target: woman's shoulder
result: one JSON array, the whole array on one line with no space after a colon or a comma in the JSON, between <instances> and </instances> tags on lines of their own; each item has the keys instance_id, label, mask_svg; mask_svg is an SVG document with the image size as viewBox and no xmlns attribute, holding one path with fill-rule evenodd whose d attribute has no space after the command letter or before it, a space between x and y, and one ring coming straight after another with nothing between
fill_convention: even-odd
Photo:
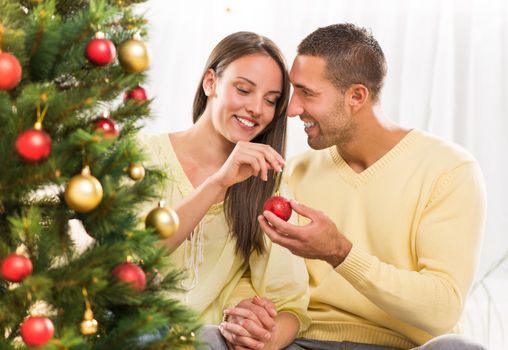
<instances>
[{"instance_id":1,"label":"woman's shoulder","mask_svg":"<svg viewBox=\"0 0 508 350\"><path fill-rule=\"evenodd\" d=\"M169 163L173 162L171 155L172 153L168 133L164 133L152 134L143 133L139 133L136 137L136 141L137 145L141 148L144 154L145 161L146 165L159 166L162 164Z\"/></svg>"},{"instance_id":2,"label":"woman's shoulder","mask_svg":"<svg viewBox=\"0 0 508 350\"><path fill-rule=\"evenodd\" d=\"M144 133L142 132L137 135L136 140L139 146L147 152L151 152L158 148L163 147L167 147L169 143L169 137L167 132L163 133L155 133L157 134Z\"/></svg>"}]
</instances>

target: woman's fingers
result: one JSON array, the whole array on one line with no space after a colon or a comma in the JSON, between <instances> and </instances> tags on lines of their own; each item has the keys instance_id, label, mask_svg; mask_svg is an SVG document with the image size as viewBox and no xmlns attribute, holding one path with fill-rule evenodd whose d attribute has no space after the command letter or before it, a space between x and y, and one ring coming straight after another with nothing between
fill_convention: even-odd
<instances>
[{"instance_id":1,"label":"woman's fingers","mask_svg":"<svg viewBox=\"0 0 508 350\"><path fill-rule=\"evenodd\" d=\"M267 330L272 330L275 325L274 317L272 313L263 305L254 302L254 298L249 298L241 301L235 308L237 312L247 314L240 314L237 316L250 319L258 323L262 326ZM232 309L227 309L223 312L227 312Z\"/></svg>"},{"instance_id":2,"label":"woman's fingers","mask_svg":"<svg viewBox=\"0 0 508 350\"><path fill-rule=\"evenodd\" d=\"M238 142L230 155L222 167L216 174L217 179L223 186L228 187L245 180L251 176L259 176L263 181L268 181L268 170L273 169L276 171L281 171L284 164L282 156L275 151L272 147L267 145L248 142Z\"/></svg>"},{"instance_id":3,"label":"woman's fingers","mask_svg":"<svg viewBox=\"0 0 508 350\"><path fill-rule=\"evenodd\" d=\"M267 181L268 179L268 170L269 166L271 169L271 166L267 161L263 153L258 151L254 149L246 149L242 151L246 153L245 154L250 156L256 159L260 170L258 175L263 181Z\"/></svg>"},{"instance_id":4,"label":"woman's fingers","mask_svg":"<svg viewBox=\"0 0 508 350\"><path fill-rule=\"evenodd\" d=\"M228 322L224 322L218 327L221 333L227 341L235 346L245 347L251 349L260 349L264 346L264 342L255 339L249 336L249 333L240 325Z\"/></svg>"},{"instance_id":5,"label":"woman's fingers","mask_svg":"<svg viewBox=\"0 0 508 350\"><path fill-rule=\"evenodd\" d=\"M262 306L268 313L274 319L277 315L276 307L274 303L270 300L266 298L261 298L257 295L252 298L252 302L257 305Z\"/></svg>"},{"instance_id":6,"label":"woman's fingers","mask_svg":"<svg viewBox=\"0 0 508 350\"><path fill-rule=\"evenodd\" d=\"M285 161L283 157L269 145L254 143L250 143L250 147L262 153L264 157L274 170L281 171L285 164Z\"/></svg>"},{"instance_id":7,"label":"woman's fingers","mask_svg":"<svg viewBox=\"0 0 508 350\"><path fill-rule=\"evenodd\" d=\"M284 160L280 154L279 154L270 146L262 144L250 143L242 143L235 148L236 153L239 155L245 155L247 154L254 157L258 160L259 168L259 175L262 180L266 181L268 178L268 169L273 169L278 172L282 171L284 164Z\"/></svg>"}]
</instances>

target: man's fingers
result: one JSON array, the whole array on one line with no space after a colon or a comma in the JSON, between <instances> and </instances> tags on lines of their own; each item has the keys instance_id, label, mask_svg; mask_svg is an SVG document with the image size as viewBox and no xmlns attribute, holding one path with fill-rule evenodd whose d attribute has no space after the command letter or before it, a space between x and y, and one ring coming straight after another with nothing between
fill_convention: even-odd
<instances>
[{"instance_id":1,"label":"man's fingers","mask_svg":"<svg viewBox=\"0 0 508 350\"><path fill-rule=\"evenodd\" d=\"M311 219L312 220L318 213L318 211L298 202L291 198L290 202L292 209L300 215Z\"/></svg>"},{"instance_id":2,"label":"man's fingers","mask_svg":"<svg viewBox=\"0 0 508 350\"><path fill-rule=\"evenodd\" d=\"M303 228L301 226L297 226L283 220L273 213L271 211L265 210L262 214L265 218L268 224L270 224L276 232L283 236L288 237L295 238L300 236L300 232Z\"/></svg>"},{"instance_id":3,"label":"man's fingers","mask_svg":"<svg viewBox=\"0 0 508 350\"><path fill-rule=\"evenodd\" d=\"M259 215L258 217L258 221L263 232L265 232L270 238L273 241L274 238L278 240L279 236L282 237L268 221L264 215Z\"/></svg>"},{"instance_id":4,"label":"man's fingers","mask_svg":"<svg viewBox=\"0 0 508 350\"><path fill-rule=\"evenodd\" d=\"M289 249L292 247L292 241L290 237L284 233L278 232L274 227L270 225L264 215L258 215L258 221L262 230L263 230L270 239L273 242Z\"/></svg>"}]
</instances>

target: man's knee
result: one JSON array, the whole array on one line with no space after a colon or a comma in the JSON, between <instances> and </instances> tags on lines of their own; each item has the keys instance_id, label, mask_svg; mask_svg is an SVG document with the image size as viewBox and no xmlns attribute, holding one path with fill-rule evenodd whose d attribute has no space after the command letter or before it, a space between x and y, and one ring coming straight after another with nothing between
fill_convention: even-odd
<instances>
[{"instance_id":1,"label":"man's knee","mask_svg":"<svg viewBox=\"0 0 508 350\"><path fill-rule=\"evenodd\" d=\"M462 336L453 334L439 336L433 339L421 346L414 349L421 350L486 350L486 348L479 344L473 342Z\"/></svg>"},{"instance_id":2,"label":"man's knee","mask_svg":"<svg viewBox=\"0 0 508 350\"><path fill-rule=\"evenodd\" d=\"M201 345L196 350L228 350L227 345L219 330L217 326L207 325L202 328L198 334L198 341Z\"/></svg>"}]
</instances>

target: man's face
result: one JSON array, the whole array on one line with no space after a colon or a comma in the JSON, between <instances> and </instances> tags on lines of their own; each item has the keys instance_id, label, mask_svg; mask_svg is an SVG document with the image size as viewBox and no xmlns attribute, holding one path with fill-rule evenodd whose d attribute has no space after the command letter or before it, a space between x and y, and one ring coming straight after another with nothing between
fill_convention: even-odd
<instances>
[{"instance_id":1,"label":"man's face","mask_svg":"<svg viewBox=\"0 0 508 350\"><path fill-rule=\"evenodd\" d=\"M326 63L323 58L303 55L298 55L294 61L290 73L290 77L294 90L288 108L288 115L292 117L299 116L304 123L305 132L307 133L309 146L314 149L323 149L335 145L344 145L350 141L355 126L351 114L345 107L345 96L326 76Z\"/></svg>"}]
</instances>

